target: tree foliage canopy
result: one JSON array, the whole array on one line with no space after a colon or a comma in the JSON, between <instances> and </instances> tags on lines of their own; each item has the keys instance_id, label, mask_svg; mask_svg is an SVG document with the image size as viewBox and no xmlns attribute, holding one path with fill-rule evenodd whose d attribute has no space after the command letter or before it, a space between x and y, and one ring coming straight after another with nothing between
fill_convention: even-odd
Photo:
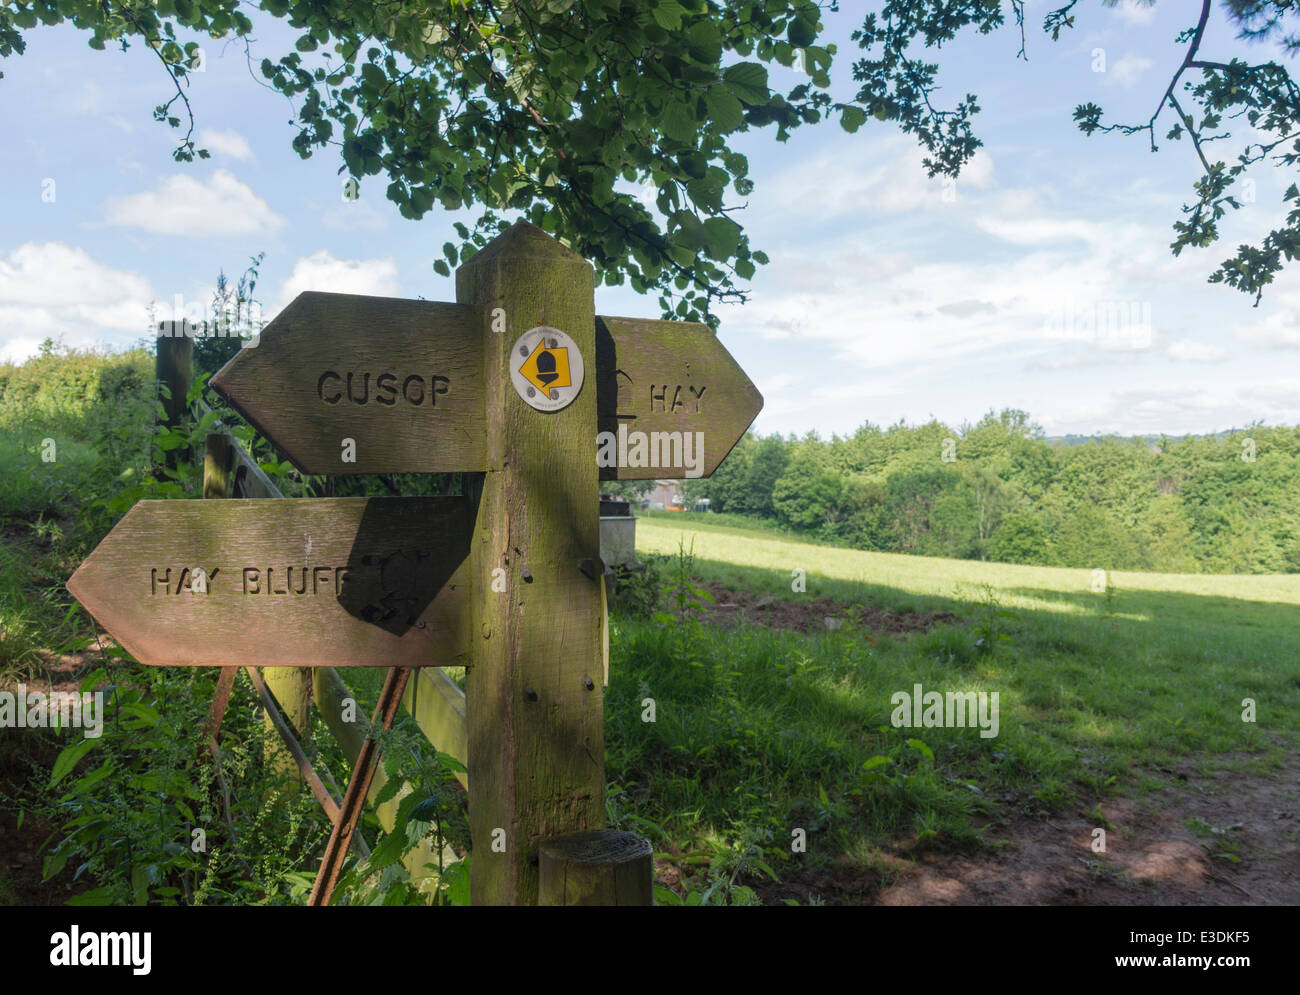
<instances>
[{"instance_id":1,"label":"tree foliage canopy","mask_svg":"<svg viewBox=\"0 0 1300 995\"><path fill-rule=\"evenodd\" d=\"M798 127L831 118L852 133L871 118L894 122L921 142L929 175L956 176L981 144L972 127L980 106L972 93L947 110L933 103L939 67L917 53L949 42L966 28L987 35L1013 17L1025 55L1024 0L884 0L851 36L863 51L850 69L859 89L850 101L835 101L829 90L836 46L822 43L825 14L839 12L837 0L437 0L417 4L363 0L262 0L258 13L282 19L299 32L293 50L255 60L249 5L238 0L1 0L0 56L23 52L25 29L67 21L89 32L93 49L143 39L171 75L175 92L154 117L186 132L174 155L181 162L208 156L196 143L186 90L200 44L183 36L242 39L266 84L295 101L297 119L293 147L303 157L333 145L351 181L383 176L387 195L407 218L418 219L435 207L479 210L473 226L456 224L459 243L448 242L435 267L444 274L478 250L503 224L503 212L519 212L594 262L600 280L658 294L665 316L716 322L712 304L746 299L744 285L767 260L734 218L753 189L747 158L731 147L734 135L766 127L782 142ZM1154 151L1159 129L1169 141L1189 140L1202 169L1175 228L1174 253L1215 243L1224 213L1241 205L1233 187L1247 168L1262 161L1289 168L1300 158L1300 101L1288 70L1276 61L1211 60L1200 52L1212 0L1202 0L1178 42L1185 47L1183 60L1146 123L1106 123L1100 106L1081 103L1073 114L1083 132L1147 133ZM1284 196L1285 220L1256 246L1244 245L1210 277L1258 297L1300 245L1300 191L1292 184ZM1300 46L1288 23L1296 14L1294 0L1224 0L1242 41L1273 40L1289 55ZM1240 120L1255 130L1233 161L1212 161L1212 142L1230 137L1227 125ZM1068 0L1046 14L1042 28L1054 40L1076 25L1078 0ZM798 66L803 72L785 92L773 86L769 67ZM653 194L654 211L637 196L637 186Z\"/></svg>"}]
</instances>

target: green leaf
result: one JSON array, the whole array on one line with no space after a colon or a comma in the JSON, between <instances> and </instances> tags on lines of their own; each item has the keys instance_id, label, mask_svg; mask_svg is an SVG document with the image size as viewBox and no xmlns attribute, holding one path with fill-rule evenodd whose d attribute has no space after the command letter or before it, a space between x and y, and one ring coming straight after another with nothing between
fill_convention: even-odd
<instances>
[{"instance_id":1,"label":"green leaf","mask_svg":"<svg viewBox=\"0 0 1300 995\"><path fill-rule=\"evenodd\" d=\"M439 797L435 795L429 795L415 806L411 811L411 819L426 822L431 822L435 820L438 814Z\"/></svg>"},{"instance_id":2,"label":"green leaf","mask_svg":"<svg viewBox=\"0 0 1300 995\"><path fill-rule=\"evenodd\" d=\"M662 120L663 133L672 140L693 146L696 140L698 123L686 104L680 101L673 101L666 106Z\"/></svg>"},{"instance_id":3,"label":"green leaf","mask_svg":"<svg viewBox=\"0 0 1300 995\"><path fill-rule=\"evenodd\" d=\"M385 867L398 862L409 847L404 831L398 832L396 824L393 832L387 833L373 850L370 857L370 866L377 869Z\"/></svg>"},{"instance_id":4,"label":"green leaf","mask_svg":"<svg viewBox=\"0 0 1300 995\"><path fill-rule=\"evenodd\" d=\"M376 794L373 800L373 805L381 805L395 797L397 793L404 784L397 778L389 775L386 780L382 788Z\"/></svg>"},{"instance_id":5,"label":"green leaf","mask_svg":"<svg viewBox=\"0 0 1300 995\"><path fill-rule=\"evenodd\" d=\"M108 886L102 886L67 899L66 904L72 906L106 906L112 904L112 894Z\"/></svg>"},{"instance_id":6,"label":"green leaf","mask_svg":"<svg viewBox=\"0 0 1300 995\"><path fill-rule=\"evenodd\" d=\"M445 868L443 877L447 882L447 897L450 904L454 906L470 906L470 880L471 856L467 856L461 860Z\"/></svg>"},{"instance_id":7,"label":"green leaf","mask_svg":"<svg viewBox=\"0 0 1300 995\"><path fill-rule=\"evenodd\" d=\"M708 240L708 234L703 224L690 211L679 211L673 218L679 228L673 233L675 239L688 249L696 251L705 247Z\"/></svg>"},{"instance_id":8,"label":"green leaf","mask_svg":"<svg viewBox=\"0 0 1300 995\"><path fill-rule=\"evenodd\" d=\"M748 103L759 103L768 101L769 95L767 83L768 75L766 67L756 62L742 62L728 67L722 75L732 92L740 99Z\"/></svg>"},{"instance_id":9,"label":"green leaf","mask_svg":"<svg viewBox=\"0 0 1300 995\"><path fill-rule=\"evenodd\" d=\"M66 864L69 857L69 852L56 852L45 858L42 871L42 880L47 881L59 874Z\"/></svg>"},{"instance_id":10,"label":"green leaf","mask_svg":"<svg viewBox=\"0 0 1300 995\"><path fill-rule=\"evenodd\" d=\"M790 22L787 33L790 44L798 48L804 48L813 44L816 39L816 19L802 16L796 16Z\"/></svg>"},{"instance_id":11,"label":"green leaf","mask_svg":"<svg viewBox=\"0 0 1300 995\"><path fill-rule=\"evenodd\" d=\"M703 222L707 233L707 243L710 255L715 259L721 261L731 258L737 249L741 235L741 229L737 223L726 217L712 217ZM701 594L707 594L702 589Z\"/></svg>"},{"instance_id":12,"label":"green leaf","mask_svg":"<svg viewBox=\"0 0 1300 995\"><path fill-rule=\"evenodd\" d=\"M707 92L705 99L708 114L717 130L725 134L740 128L744 123L743 106L734 94L721 87L714 87Z\"/></svg>"},{"instance_id":13,"label":"green leaf","mask_svg":"<svg viewBox=\"0 0 1300 995\"><path fill-rule=\"evenodd\" d=\"M918 750L926 757L931 760L934 760L934 754L930 747L921 740L913 738L908 740L907 745L911 748Z\"/></svg>"},{"instance_id":14,"label":"green leaf","mask_svg":"<svg viewBox=\"0 0 1300 995\"><path fill-rule=\"evenodd\" d=\"M665 885L655 882L653 885L654 900L656 905L669 906L683 906L683 899Z\"/></svg>"},{"instance_id":15,"label":"green leaf","mask_svg":"<svg viewBox=\"0 0 1300 995\"><path fill-rule=\"evenodd\" d=\"M61 752L55 762L51 775L50 786L57 785L99 741L99 739L84 739L80 742L70 745Z\"/></svg>"},{"instance_id":16,"label":"green leaf","mask_svg":"<svg viewBox=\"0 0 1300 995\"><path fill-rule=\"evenodd\" d=\"M104 761L101 765L89 774L79 779L71 788L71 793L79 795L84 794L86 790L107 777L113 772L113 763L111 759Z\"/></svg>"},{"instance_id":17,"label":"green leaf","mask_svg":"<svg viewBox=\"0 0 1300 995\"><path fill-rule=\"evenodd\" d=\"M665 30L674 31L679 30L685 10L677 0L660 0L652 11L652 15L656 23Z\"/></svg>"},{"instance_id":18,"label":"green leaf","mask_svg":"<svg viewBox=\"0 0 1300 995\"><path fill-rule=\"evenodd\" d=\"M701 20L691 25L686 31L687 43L691 54L696 60L710 65L715 64L721 57L723 46L721 33L714 22L710 20Z\"/></svg>"},{"instance_id":19,"label":"green leaf","mask_svg":"<svg viewBox=\"0 0 1300 995\"><path fill-rule=\"evenodd\" d=\"M440 751L437 755L438 761L444 769L452 773L467 773L467 767L459 760L449 754Z\"/></svg>"},{"instance_id":20,"label":"green leaf","mask_svg":"<svg viewBox=\"0 0 1300 995\"><path fill-rule=\"evenodd\" d=\"M131 881L134 903L137 907L147 905L148 899L148 887L151 882L149 868L141 863L132 867L131 876Z\"/></svg>"},{"instance_id":21,"label":"green leaf","mask_svg":"<svg viewBox=\"0 0 1300 995\"><path fill-rule=\"evenodd\" d=\"M865 110L855 105L850 105L843 108L840 120L841 127L847 132L854 133L866 122L868 116Z\"/></svg>"}]
</instances>

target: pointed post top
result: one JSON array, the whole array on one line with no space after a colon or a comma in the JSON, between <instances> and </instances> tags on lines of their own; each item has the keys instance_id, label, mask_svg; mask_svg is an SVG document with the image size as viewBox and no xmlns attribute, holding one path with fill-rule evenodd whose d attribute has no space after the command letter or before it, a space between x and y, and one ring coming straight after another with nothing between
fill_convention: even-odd
<instances>
[{"instance_id":1,"label":"pointed post top","mask_svg":"<svg viewBox=\"0 0 1300 995\"><path fill-rule=\"evenodd\" d=\"M481 250L464 263L460 268L472 267L476 264L494 261L500 257L529 257L544 256L574 262L579 261L591 265L582 255L565 246L541 228L521 219L492 240Z\"/></svg>"}]
</instances>

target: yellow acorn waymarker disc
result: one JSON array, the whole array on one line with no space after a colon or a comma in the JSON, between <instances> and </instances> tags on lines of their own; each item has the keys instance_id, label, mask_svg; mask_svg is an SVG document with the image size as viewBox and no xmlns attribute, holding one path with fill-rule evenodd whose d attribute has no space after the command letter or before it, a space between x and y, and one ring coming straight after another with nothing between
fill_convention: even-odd
<instances>
[{"instance_id":1,"label":"yellow acorn waymarker disc","mask_svg":"<svg viewBox=\"0 0 1300 995\"><path fill-rule=\"evenodd\" d=\"M549 412L558 411L572 402L582 387L585 369L582 355L573 340L565 333L549 326L538 326L524 333L512 347L510 367L512 383L522 399L535 409Z\"/></svg>"}]
</instances>

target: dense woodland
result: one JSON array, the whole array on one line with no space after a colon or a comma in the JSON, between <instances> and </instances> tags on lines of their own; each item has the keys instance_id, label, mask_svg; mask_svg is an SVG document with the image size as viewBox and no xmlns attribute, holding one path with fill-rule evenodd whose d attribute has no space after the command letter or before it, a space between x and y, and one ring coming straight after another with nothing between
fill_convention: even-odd
<instances>
[{"instance_id":1,"label":"dense woodland","mask_svg":"<svg viewBox=\"0 0 1300 995\"><path fill-rule=\"evenodd\" d=\"M1048 440L1024 411L1007 410L956 430L935 421L920 426L867 424L847 438L746 436L711 478L685 482L689 499L709 498L712 510L767 519L791 530L856 548L957 558L1060 566L1172 572L1300 573L1300 427L1252 427L1215 436L1095 439L1073 444Z\"/></svg>"}]
</instances>

